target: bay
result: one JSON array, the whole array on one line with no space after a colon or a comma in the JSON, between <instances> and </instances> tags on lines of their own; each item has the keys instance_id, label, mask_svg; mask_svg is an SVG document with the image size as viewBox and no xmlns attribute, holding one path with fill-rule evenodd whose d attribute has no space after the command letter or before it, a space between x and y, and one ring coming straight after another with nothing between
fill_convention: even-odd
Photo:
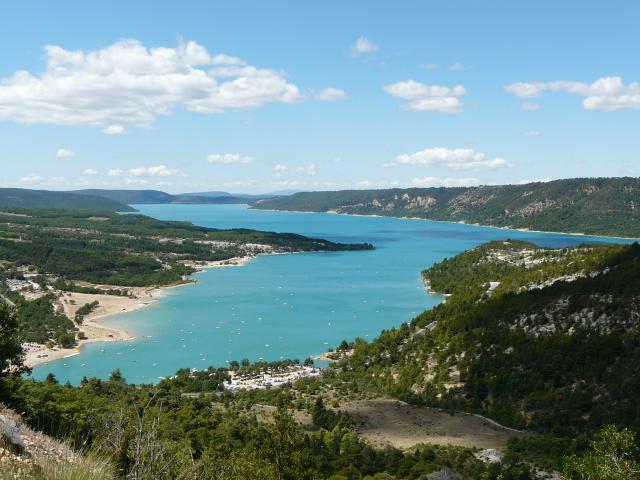
<instances>
[{"instance_id":1,"label":"bay","mask_svg":"<svg viewBox=\"0 0 640 480\"><path fill-rule=\"evenodd\" d=\"M590 242L622 243L627 240L551 233L528 232L422 220L253 210L244 205L134 205L142 213L159 219L190 221L199 225L218 228L244 228L295 233L342 242L372 242L377 249L373 251L318 253L260 256L241 267L214 268L194 275L197 284L168 290L154 306L102 320L105 324L121 326L136 333L136 340L129 342L108 342L85 345L80 355L34 367L33 378L42 379L52 372L59 381L78 384L84 376L106 378L117 367L131 383L154 383L173 374L180 368L202 369L211 366L225 366L230 360L276 360L286 358L304 359L309 356L322 353L345 339L349 341L359 336L371 340L383 330L397 326L440 302L442 297L425 292L419 272L436 262L491 240L512 238L531 241L541 246L558 247Z\"/></svg>"}]
</instances>

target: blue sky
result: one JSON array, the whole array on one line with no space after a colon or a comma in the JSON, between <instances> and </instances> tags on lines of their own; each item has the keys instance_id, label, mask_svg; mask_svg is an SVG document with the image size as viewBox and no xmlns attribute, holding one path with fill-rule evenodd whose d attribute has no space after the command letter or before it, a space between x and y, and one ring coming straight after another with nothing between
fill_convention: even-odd
<instances>
[{"instance_id":1,"label":"blue sky","mask_svg":"<svg viewBox=\"0 0 640 480\"><path fill-rule=\"evenodd\" d=\"M510 183L581 176L640 176L640 63L638 59L640 5L636 2L556 1L467 1L396 2L346 1L124 2L5 2L0 9L0 144L1 186L56 189L99 188L155 188L173 192L216 190L247 192Z\"/></svg>"}]
</instances>

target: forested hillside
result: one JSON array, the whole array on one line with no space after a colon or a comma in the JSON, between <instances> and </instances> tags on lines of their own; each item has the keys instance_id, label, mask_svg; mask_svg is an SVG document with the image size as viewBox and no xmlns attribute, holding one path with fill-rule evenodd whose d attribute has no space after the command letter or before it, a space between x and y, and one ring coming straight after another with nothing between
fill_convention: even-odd
<instances>
[{"instance_id":1,"label":"forested hillside","mask_svg":"<svg viewBox=\"0 0 640 480\"><path fill-rule=\"evenodd\" d=\"M122 212L135 211L133 209L122 202L107 198L86 194L74 194L67 192L61 192L42 190L34 190L14 188L0 188L0 210L5 207L48 208L93 210L95 211Z\"/></svg>"},{"instance_id":2,"label":"forested hillside","mask_svg":"<svg viewBox=\"0 0 640 480\"><path fill-rule=\"evenodd\" d=\"M161 285L174 283L193 270L184 265L190 261L215 261L255 253L368 249L373 247L367 244L348 245L286 233L263 232L245 229L223 230L201 227L185 222L160 221L141 215L126 215L50 210L13 209L12 211L0 212L0 259L12 266L32 266L40 272L59 275L67 279L80 280L104 284L123 285Z\"/></svg>"},{"instance_id":3,"label":"forested hillside","mask_svg":"<svg viewBox=\"0 0 640 480\"><path fill-rule=\"evenodd\" d=\"M253 208L410 217L527 229L635 237L640 237L640 178L620 178L581 178L516 185L445 188L423 188L376 190L352 190L332 192L308 192L263 200L253 204Z\"/></svg>"},{"instance_id":4,"label":"forested hillside","mask_svg":"<svg viewBox=\"0 0 640 480\"><path fill-rule=\"evenodd\" d=\"M540 248L524 242L501 241L487 244L437 264L424 272L424 278L432 290L450 295L441 305L418 316L411 323L384 333L372 343L356 342L351 356L342 361L346 378L414 403L481 413L512 427L532 430L562 438L574 438L613 422L640 431L640 374L634 366L640 363L640 247L637 243L627 246L584 246L554 250Z\"/></svg>"}]
</instances>

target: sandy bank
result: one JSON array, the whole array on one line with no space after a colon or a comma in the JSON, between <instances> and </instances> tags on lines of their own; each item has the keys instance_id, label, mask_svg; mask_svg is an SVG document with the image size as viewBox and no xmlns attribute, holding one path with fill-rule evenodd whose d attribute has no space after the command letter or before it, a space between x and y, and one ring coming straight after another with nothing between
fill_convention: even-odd
<instances>
[{"instance_id":1,"label":"sandy bank","mask_svg":"<svg viewBox=\"0 0 640 480\"><path fill-rule=\"evenodd\" d=\"M85 304L99 301L98 306L89 314L85 316L79 330L86 338L77 341L77 346L69 349L55 347L50 349L45 345L28 349L25 360L26 365L30 367L80 354L82 347L86 344L98 342L125 341L135 340L135 332L126 327L107 325L99 321L111 316L136 311L154 304L165 294L168 289L195 283L186 279L184 283L161 287L122 287L110 285L91 285L84 283L82 285L108 289L109 288L123 289L129 291L129 296L121 296L67 292L60 292L60 297L57 308L61 309L68 318L74 319L76 311ZM199 272L211 268L215 268L244 265L254 257L246 256L219 261L203 262L189 262L185 264L194 268Z\"/></svg>"}]
</instances>

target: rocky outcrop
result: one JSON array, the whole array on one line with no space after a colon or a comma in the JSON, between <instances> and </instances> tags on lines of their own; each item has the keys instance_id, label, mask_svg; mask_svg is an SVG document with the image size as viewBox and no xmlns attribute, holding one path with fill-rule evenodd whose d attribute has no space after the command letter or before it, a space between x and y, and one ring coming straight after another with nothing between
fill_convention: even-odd
<instances>
[{"instance_id":1,"label":"rocky outcrop","mask_svg":"<svg viewBox=\"0 0 640 480\"><path fill-rule=\"evenodd\" d=\"M32 478L34 473L38 471L40 462L45 461L59 463L73 461L77 455L68 447L42 433L34 431L25 425L20 415L11 410L0 405L0 479L21 479Z\"/></svg>"}]
</instances>

